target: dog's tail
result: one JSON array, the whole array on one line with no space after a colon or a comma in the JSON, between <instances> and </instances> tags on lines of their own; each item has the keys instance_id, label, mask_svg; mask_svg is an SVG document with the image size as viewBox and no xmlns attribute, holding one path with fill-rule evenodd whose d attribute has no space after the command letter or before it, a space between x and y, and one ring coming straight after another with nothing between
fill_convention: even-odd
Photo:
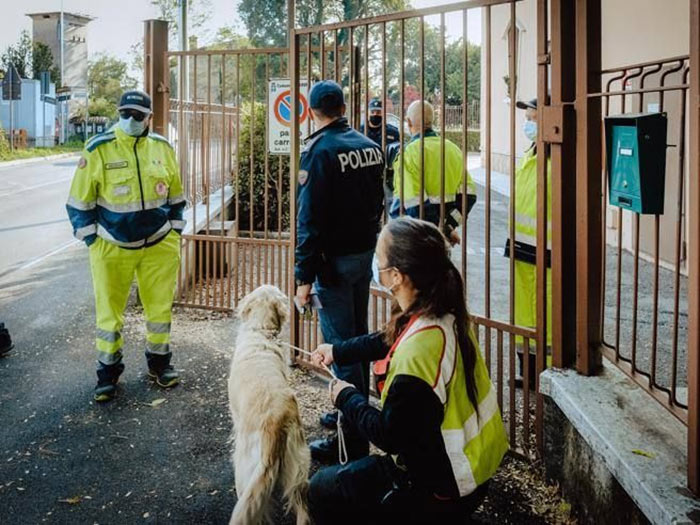
<instances>
[{"instance_id":1,"label":"dog's tail","mask_svg":"<svg viewBox=\"0 0 700 525\"><path fill-rule=\"evenodd\" d=\"M288 427L285 415L280 419L272 418L264 422L260 433L261 447L261 453L260 462L251 476L251 481L239 496L230 521L230 525L256 525L268 521L269 502L273 492L285 453L287 431Z\"/></svg>"}]
</instances>

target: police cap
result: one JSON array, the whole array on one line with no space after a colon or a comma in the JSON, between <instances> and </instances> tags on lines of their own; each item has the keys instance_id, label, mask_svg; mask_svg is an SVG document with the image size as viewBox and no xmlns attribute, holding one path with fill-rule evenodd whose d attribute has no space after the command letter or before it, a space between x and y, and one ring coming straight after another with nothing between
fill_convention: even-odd
<instances>
[{"instance_id":1,"label":"police cap","mask_svg":"<svg viewBox=\"0 0 700 525\"><path fill-rule=\"evenodd\" d=\"M529 101L517 101L515 106L519 109L537 109L537 100L538 99L534 98Z\"/></svg>"},{"instance_id":2,"label":"police cap","mask_svg":"<svg viewBox=\"0 0 700 525\"><path fill-rule=\"evenodd\" d=\"M370 111L371 110L376 109L382 109L382 103L380 99L378 98L374 98L370 101L369 106Z\"/></svg>"},{"instance_id":3,"label":"police cap","mask_svg":"<svg viewBox=\"0 0 700 525\"><path fill-rule=\"evenodd\" d=\"M123 93L120 99L118 110L131 109L139 111L146 114L151 114L151 97L146 93L139 90L130 90Z\"/></svg>"},{"instance_id":4,"label":"police cap","mask_svg":"<svg viewBox=\"0 0 700 525\"><path fill-rule=\"evenodd\" d=\"M342 89L336 82L329 80L324 80L314 84L311 90L309 98L309 103L311 108L320 110L326 112L339 109L344 105L344 97Z\"/></svg>"}]
</instances>

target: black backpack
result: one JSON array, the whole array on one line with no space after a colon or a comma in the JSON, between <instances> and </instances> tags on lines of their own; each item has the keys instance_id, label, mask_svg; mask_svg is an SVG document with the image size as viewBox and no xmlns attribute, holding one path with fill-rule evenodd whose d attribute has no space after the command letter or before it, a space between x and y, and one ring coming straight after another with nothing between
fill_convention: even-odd
<instances>
[{"instance_id":1,"label":"black backpack","mask_svg":"<svg viewBox=\"0 0 700 525\"><path fill-rule=\"evenodd\" d=\"M12 349L14 345L12 343L11 338L8 331L5 327L4 323L0 323L0 356L8 352Z\"/></svg>"}]
</instances>

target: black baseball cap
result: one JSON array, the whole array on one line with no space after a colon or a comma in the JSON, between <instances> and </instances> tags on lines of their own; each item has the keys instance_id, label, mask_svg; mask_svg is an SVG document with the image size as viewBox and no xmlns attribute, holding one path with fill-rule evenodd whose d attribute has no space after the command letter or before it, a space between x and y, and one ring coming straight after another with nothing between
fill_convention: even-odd
<instances>
[{"instance_id":1,"label":"black baseball cap","mask_svg":"<svg viewBox=\"0 0 700 525\"><path fill-rule=\"evenodd\" d=\"M537 109L537 100L538 99L534 98L529 101L517 101L515 106L519 109Z\"/></svg>"},{"instance_id":2,"label":"black baseball cap","mask_svg":"<svg viewBox=\"0 0 700 525\"><path fill-rule=\"evenodd\" d=\"M117 109L120 111L124 109L132 109L149 115L152 112L151 107L151 97L146 93L139 90L130 90L123 93L120 99L119 105Z\"/></svg>"},{"instance_id":3,"label":"black baseball cap","mask_svg":"<svg viewBox=\"0 0 700 525\"><path fill-rule=\"evenodd\" d=\"M329 80L324 80L314 84L309 95L309 104L312 109L329 110L334 110L340 108L345 103L342 89L340 85L333 81Z\"/></svg>"}]
</instances>

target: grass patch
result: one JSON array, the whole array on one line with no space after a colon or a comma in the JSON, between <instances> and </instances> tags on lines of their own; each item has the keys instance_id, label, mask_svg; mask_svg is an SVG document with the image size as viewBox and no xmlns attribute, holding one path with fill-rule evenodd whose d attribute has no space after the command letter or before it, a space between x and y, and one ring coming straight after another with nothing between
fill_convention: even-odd
<instances>
[{"instance_id":1,"label":"grass patch","mask_svg":"<svg viewBox=\"0 0 700 525\"><path fill-rule=\"evenodd\" d=\"M10 151L9 148L0 150L0 161L7 161L39 157L43 157L65 153L78 152L83 149L83 143L67 143L63 145L52 147L45 147L21 149Z\"/></svg>"}]
</instances>

